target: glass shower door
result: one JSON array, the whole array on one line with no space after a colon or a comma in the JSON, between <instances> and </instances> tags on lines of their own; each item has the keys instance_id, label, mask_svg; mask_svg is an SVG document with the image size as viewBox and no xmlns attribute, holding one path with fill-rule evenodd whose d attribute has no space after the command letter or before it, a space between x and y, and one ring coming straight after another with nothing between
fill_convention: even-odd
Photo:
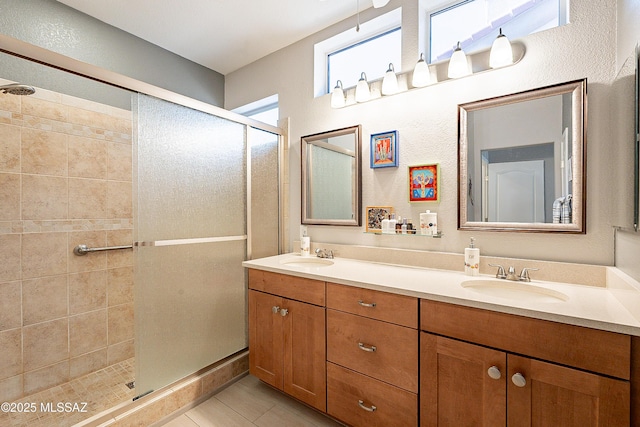
<instances>
[{"instance_id":1,"label":"glass shower door","mask_svg":"<svg viewBox=\"0 0 640 427\"><path fill-rule=\"evenodd\" d=\"M246 347L247 339L245 288L245 273L241 264L247 253L247 157L246 130L244 125L144 95L138 95L134 108L135 120L134 189L136 341L136 387L138 396L160 388Z\"/></svg>"}]
</instances>

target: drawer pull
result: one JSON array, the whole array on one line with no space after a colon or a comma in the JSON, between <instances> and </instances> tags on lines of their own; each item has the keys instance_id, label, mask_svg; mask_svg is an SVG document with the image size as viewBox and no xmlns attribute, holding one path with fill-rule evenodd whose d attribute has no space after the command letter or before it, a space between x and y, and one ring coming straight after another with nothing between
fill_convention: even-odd
<instances>
[{"instance_id":1,"label":"drawer pull","mask_svg":"<svg viewBox=\"0 0 640 427\"><path fill-rule=\"evenodd\" d=\"M274 306L272 307L272 311L275 315L276 314L280 311L280 307L278 306Z\"/></svg>"},{"instance_id":2,"label":"drawer pull","mask_svg":"<svg viewBox=\"0 0 640 427\"><path fill-rule=\"evenodd\" d=\"M372 405L369 407L365 405L363 400L359 400L358 403L359 407L369 412L373 412L376 411L377 407L373 405Z\"/></svg>"},{"instance_id":3,"label":"drawer pull","mask_svg":"<svg viewBox=\"0 0 640 427\"><path fill-rule=\"evenodd\" d=\"M375 352L377 349L377 347L372 345L373 346L368 346L360 342L359 341L358 345L361 350L369 352Z\"/></svg>"},{"instance_id":4,"label":"drawer pull","mask_svg":"<svg viewBox=\"0 0 640 427\"><path fill-rule=\"evenodd\" d=\"M495 366L491 366L487 371L490 378L497 380L501 378L501 373L499 369Z\"/></svg>"},{"instance_id":5,"label":"drawer pull","mask_svg":"<svg viewBox=\"0 0 640 427\"><path fill-rule=\"evenodd\" d=\"M281 316L284 317L288 314L288 309L281 309L280 312Z\"/></svg>"},{"instance_id":6,"label":"drawer pull","mask_svg":"<svg viewBox=\"0 0 640 427\"><path fill-rule=\"evenodd\" d=\"M527 383L527 382L524 376L520 373L517 373L512 376L512 383L518 387L525 387Z\"/></svg>"},{"instance_id":7,"label":"drawer pull","mask_svg":"<svg viewBox=\"0 0 640 427\"><path fill-rule=\"evenodd\" d=\"M376 303L366 303L361 300L358 300L358 304L363 307L374 308L376 307Z\"/></svg>"}]
</instances>

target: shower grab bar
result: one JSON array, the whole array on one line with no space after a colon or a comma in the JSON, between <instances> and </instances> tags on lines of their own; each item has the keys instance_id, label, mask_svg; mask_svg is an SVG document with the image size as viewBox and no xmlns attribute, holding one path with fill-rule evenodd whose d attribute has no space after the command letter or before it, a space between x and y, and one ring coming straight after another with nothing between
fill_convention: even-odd
<instances>
[{"instance_id":1,"label":"shower grab bar","mask_svg":"<svg viewBox=\"0 0 640 427\"><path fill-rule=\"evenodd\" d=\"M81 244L74 248L73 253L78 256L83 256L90 252L109 251L114 250L131 249L134 247L131 245L115 246L109 247L89 248L87 245Z\"/></svg>"}]
</instances>

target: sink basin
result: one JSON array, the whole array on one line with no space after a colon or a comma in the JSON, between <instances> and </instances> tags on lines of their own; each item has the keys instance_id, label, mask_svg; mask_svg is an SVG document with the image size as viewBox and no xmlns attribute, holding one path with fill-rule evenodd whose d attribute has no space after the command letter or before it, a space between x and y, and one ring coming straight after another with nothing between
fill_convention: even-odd
<instances>
[{"instance_id":1,"label":"sink basin","mask_svg":"<svg viewBox=\"0 0 640 427\"><path fill-rule=\"evenodd\" d=\"M309 257L295 256L297 257L288 258L279 262L288 266L295 267L307 268L312 267L323 267L333 265L334 263L333 261L328 259L315 257Z\"/></svg>"},{"instance_id":2,"label":"sink basin","mask_svg":"<svg viewBox=\"0 0 640 427\"><path fill-rule=\"evenodd\" d=\"M469 280L461 283L462 287L467 289L484 295L491 296L513 300L522 300L538 302L555 303L568 301L569 297L564 293L543 287L526 283L501 280Z\"/></svg>"}]
</instances>

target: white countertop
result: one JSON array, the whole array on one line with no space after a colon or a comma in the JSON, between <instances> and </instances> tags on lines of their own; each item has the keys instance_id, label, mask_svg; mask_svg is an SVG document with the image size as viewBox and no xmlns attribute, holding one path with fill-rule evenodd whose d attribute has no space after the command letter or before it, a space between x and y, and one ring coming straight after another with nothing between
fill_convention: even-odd
<instances>
[{"instance_id":1,"label":"white countertop","mask_svg":"<svg viewBox=\"0 0 640 427\"><path fill-rule=\"evenodd\" d=\"M535 298L517 298L487 295L470 288L462 287L461 283L470 280L496 280L494 276L483 275L472 277L459 272L376 263L336 257L331 265L296 266L285 262L304 257L293 253L242 262L244 267L371 289L502 312L632 335L640 336L640 288L625 284L622 288L598 287L535 280L535 272L531 272L532 278L531 285L562 293L569 298L565 301L551 298L539 300ZM611 277L617 281L623 274L612 270ZM624 297L625 305L620 302L620 295ZM504 280L506 284L517 283Z\"/></svg>"}]
</instances>

